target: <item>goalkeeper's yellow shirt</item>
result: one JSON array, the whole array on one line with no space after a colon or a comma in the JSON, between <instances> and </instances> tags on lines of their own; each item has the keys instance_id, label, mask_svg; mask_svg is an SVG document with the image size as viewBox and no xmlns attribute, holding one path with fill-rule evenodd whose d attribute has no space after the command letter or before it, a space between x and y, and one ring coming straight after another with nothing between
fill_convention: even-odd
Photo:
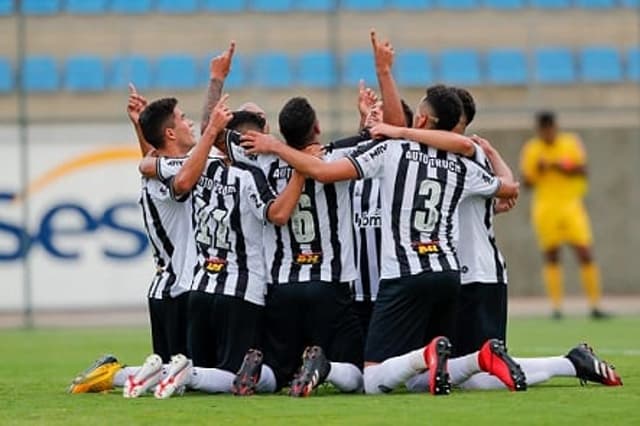
<instances>
[{"instance_id":1,"label":"goalkeeper's yellow shirt","mask_svg":"<svg viewBox=\"0 0 640 426\"><path fill-rule=\"evenodd\" d=\"M533 203L558 203L574 201L585 196L587 189L586 177L582 175L569 176L552 169L548 169L541 173L538 168L539 161L543 161L547 163L568 163L572 165L586 165L586 154L579 139L573 133L559 133L552 144L548 144L539 138L533 138L526 143L521 154L521 170L527 182L531 184L534 190Z\"/></svg>"}]
</instances>

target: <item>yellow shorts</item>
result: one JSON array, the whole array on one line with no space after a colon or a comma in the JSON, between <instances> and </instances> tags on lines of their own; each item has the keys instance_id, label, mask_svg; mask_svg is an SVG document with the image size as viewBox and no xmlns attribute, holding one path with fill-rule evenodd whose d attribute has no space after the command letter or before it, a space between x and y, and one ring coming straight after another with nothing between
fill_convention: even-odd
<instances>
[{"instance_id":1,"label":"yellow shorts","mask_svg":"<svg viewBox=\"0 0 640 426\"><path fill-rule=\"evenodd\" d=\"M540 248L544 251L566 244L577 246L592 246L592 235L589 217L583 204L579 199L578 201L566 203L536 203L532 209L532 218L534 227Z\"/></svg>"}]
</instances>

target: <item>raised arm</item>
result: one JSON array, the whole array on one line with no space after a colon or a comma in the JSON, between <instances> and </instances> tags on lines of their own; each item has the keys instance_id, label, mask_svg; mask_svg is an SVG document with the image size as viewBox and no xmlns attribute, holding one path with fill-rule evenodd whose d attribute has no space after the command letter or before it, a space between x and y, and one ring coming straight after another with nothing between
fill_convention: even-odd
<instances>
[{"instance_id":1,"label":"raised arm","mask_svg":"<svg viewBox=\"0 0 640 426\"><path fill-rule=\"evenodd\" d=\"M358 130L362 130L366 124L366 120L372 108L377 104L378 100L377 94L370 88L365 86L364 80L360 80L358 90L358 109L360 117L360 122Z\"/></svg>"},{"instance_id":2,"label":"raised arm","mask_svg":"<svg viewBox=\"0 0 640 426\"><path fill-rule=\"evenodd\" d=\"M405 118L402 107L400 95L391 71L394 58L394 51L393 47L389 41L382 43L378 42L375 30L371 30L370 36L374 55L376 72L380 89L383 105L384 121L389 124L401 126L411 125L411 123L405 123Z\"/></svg>"},{"instance_id":3,"label":"raised arm","mask_svg":"<svg viewBox=\"0 0 640 426\"><path fill-rule=\"evenodd\" d=\"M209 74L209 81L207 89L207 93L203 109L201 124L201 134L203 134L207 126L213 109L220 99L222 92L224 82L230 71L231 63L235 49L235 41L231 41L229 48L219 55L215 57L210 61Z\"/></svg>"},{"instance_id":4,"label":"raised arm","mask_svg":"<svg viewBox=\"0 0 640 426\"><path fill-rule=\"evenodd\" d=\"M147 105L147 100L141 95L137 91L133 83L129 83L129 95L127 107L127 113L135 131L140 149L143 157L147 155L150 151L154 149L144 138L141 127L139 123L139 117L141 113Z\"/></svg>"},{"instance_id":5,"label":"raised arm","mask_svg":"<svg viewBox=\"0 0 640 426\"><path fill-rule=\"evenodd\" d=\"M470 157L475 153L475 147L473 141L469 138L459 134L447 131L422 129L393 126L386 123L381 123L374 126L370 129L371 136L376 139L386 138L412 140L434 148L459 154Z\"/></svg>"}]
</instances>

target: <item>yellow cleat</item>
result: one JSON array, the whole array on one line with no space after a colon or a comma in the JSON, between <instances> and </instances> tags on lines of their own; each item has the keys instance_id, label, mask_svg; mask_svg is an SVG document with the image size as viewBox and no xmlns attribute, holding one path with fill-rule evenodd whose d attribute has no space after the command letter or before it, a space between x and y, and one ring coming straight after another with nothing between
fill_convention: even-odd
<instances>
[{"instance_id":1,"label":"yellow cleat","mask_svg":"<svg viewBox=\"0 0 640 426\"><path fill-rule=\"evenodd\" d=\"M69 387L68 392L73 394L82 393L107 391L113 389L113 379L117 371L124 368L113 355L104 355L93 363L90 367L73 379L72 383Z\"/></svg>"}]
</instances>

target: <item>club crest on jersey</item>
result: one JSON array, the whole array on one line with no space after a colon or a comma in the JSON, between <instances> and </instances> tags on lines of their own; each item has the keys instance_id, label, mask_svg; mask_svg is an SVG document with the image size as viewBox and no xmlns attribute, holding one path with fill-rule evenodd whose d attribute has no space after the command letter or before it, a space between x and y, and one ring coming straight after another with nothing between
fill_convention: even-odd
<instances>
[{"instance_id":1,"label":"club crest on jersey","mask_svg":"<svg viewBox=\"0 0 640 426\"><path fill-rule=\"evenodd\" d=\"M322 259L322 252L310 252L306 251L308 252L304 252L298 253L295 257L295 263L302 265L313 265L321 263Z\"/></svg>"},{"instance_id":2,"label":"club crest on jersey","mask_svg":"<svg viewBox=\"0 0 640 426\"><path fill-rule=\"evenodd\" d=\"M428 242L412 242L412 247L417 253L420 256L428 255L433 254L440 253L441 249L438 243L433 241Z\"/></svg>"},{"instance_id":3,"label":"club crest on jersey","mask_svg":"<svg viewBox=\"0 0 640 426\"><path fill-rule=\"evenodd\" d=\"M212 258L208 258L205 262L205 268L207 272L212 273L218 273L220 272L226 267L227 261L224 259L219 258L215 257L210 257Z\"/></svg>"}]
</instances>

